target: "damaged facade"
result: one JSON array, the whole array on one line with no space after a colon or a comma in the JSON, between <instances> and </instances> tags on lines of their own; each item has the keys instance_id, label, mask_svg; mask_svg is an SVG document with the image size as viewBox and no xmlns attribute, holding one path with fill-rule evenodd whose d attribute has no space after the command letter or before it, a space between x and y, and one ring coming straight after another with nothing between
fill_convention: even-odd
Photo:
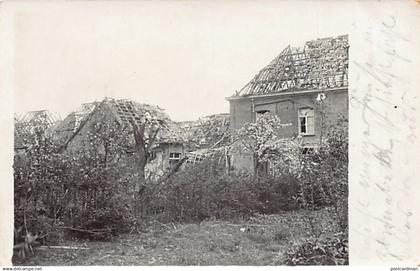
<instances>
[{"instance_id":1,"label":"damaged facade","mask_svg":"<svg viewBox=\"0 0 420 271\"><path fill-rule=\"evenodd\" d=\"M15 115L15 151L25 152L26 138L37 129L48 131L48 135L60 153L72 153L83 152L92 147L92 137L107 135L126 135L117 143L119 152L131 155L134 151L134 139L132 135L132 122L139 125L147 114L153 115L158 121L161 127L150 151L146 171L153 172L153 176L158 177L174 166L185 156L188 157L184 164L197 164L207 157L224 150L223 148L230 143L229 128L230 119L229 114L219 114L203 117L196 121L173 122L161 107L146 104L142 104L128 100L119 100L106 98L102 101L83 104L77 109L62 120L54 117L48 111L42 110L27 113L22 119ZM108 130L103 132L105 125ZM98 150L103 153L103 149Z\"/></svg>"},{"instance_id":2,"label":"damaged facade","mask_svg":"<svg viewBox=\"0 0 420 271\"><path fill-rule=\"evenodd\" d=\"M105 99L101 102L96 102L82 105L80 109L68 115L63 121L55 130L55 141L59 142L63 149L70 152L82 150L90 145L89 136L98 129L100 123L108 123L113 132L128 135L117 144L119 149L124 149L125 153L129 154L134 152L133 148L134 142L132 135L132 122L139 126L146 114L154 117L160 125L160 129L151 149L149 155L149 163L146 170L153 171L156 175L160 175L166 170L179 161L184 154L184 144L182 134L175 124L171 121L169 117L160 107L146 104L142 104L128 100Z\"/></svg>"},{"instance_id":3,"label":"damaged facade","mask_svg":"<svg viewBox=\"0 0 420 271\"><path fill-rule=\"evenodd\" d=\"M180 161L182 157L187 156L186 164L194 164L215 153L224 153L229 170L232 162L234 169L252 169L254 163L252 154L244 152L230 154L231 136L246 123L256 121L261 114L277 115L284 126L278 131L280 138L298 140L303 152L307 152L317 146L331 125L336 125L341 117L348 118L348 36L337 36L339 37L319 39L306 42L302 48L288 46L247 84L232 96L227 98L230 104L230 114L218 114L201 118L197 121L179 122L171 121L168 115L158 106L137 103L129 100L106 99L102 101L85 104L61 121L46 111L36 111L30 112L22 118L15 117L15 151L24 150L25 140L34 131L34 127L47 130L53 140L63 151L70 152L79 151L89 146L89 135L97 129L98 123L108 122L115 132L124 132L132 129L132 122L140 124L145 115L152 114L162 125L158 137L150 150L147 170L159 176ZM129 144L118 143L127 153L132 153L133 137L126 140Z\"/></svg>"},{"instance_id":4,"label":"damaged facade","mask_svg":"<svg viewBox=\"0 0 420 271\"><path fill-rule=\"evenodd\" d=\"M306 42L302 48L286 47L281 54L265 67L247 84L232 96L227 98L230 104L231 134L248 122L254 122L262 114L278 115L284 126L278 132L280 137L299 140L303 152L309 151L318 144L331 125L336 125L341 117L348 118L348 35L329 38L319 39ZM233 158L234 168L249 169L253 166L252 154L246 153L235 153Z\"/></svg>"}]
</instances>

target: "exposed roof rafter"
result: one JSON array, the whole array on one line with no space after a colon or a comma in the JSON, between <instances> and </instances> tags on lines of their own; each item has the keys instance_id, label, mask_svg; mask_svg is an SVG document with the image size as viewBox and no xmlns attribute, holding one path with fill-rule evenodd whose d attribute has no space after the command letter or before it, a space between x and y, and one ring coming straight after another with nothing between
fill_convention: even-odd
<instances>
[{"instance_id":1,"label":"exposed roof rafter","mask_svg":"<svg viewBox=\"0 0 420 271\"><path fill-rule=\"evenodd\" d=\"M247 84L233 96L240 96L259 95L289 91L296 91L310 89L324 89L342 87L348 85L348 38L346 34L342 36L319 39L306 42L303 48L287 46L278 56L265 67Z\"/></svg>"}]
</instances>

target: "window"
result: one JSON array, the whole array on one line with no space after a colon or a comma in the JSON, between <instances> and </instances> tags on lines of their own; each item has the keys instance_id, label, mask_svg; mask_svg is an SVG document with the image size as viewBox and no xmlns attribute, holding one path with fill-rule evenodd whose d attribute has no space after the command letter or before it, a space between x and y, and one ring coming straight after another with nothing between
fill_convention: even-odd
<instances>
[{"instance_id":1,"label":"window","mask_svg":"<svg viewBox=\"0 0 420 271\"><path fill-rule=\"evenodd\" d=\"M304 135L314 135L314 110L311 108L302 108L298 110L299 120L299 134Z\"/></svg>"},{"instance_id":2,"label":"window","mask_svg":"<svg viewBox=\"0 0 420 271\"><path fill-rule=\"evenodd\" d=\"M312 154L314 152L314 148L312 147L303 147L301 150L302 154L306 155L307 154Z\"/></svg>"},{"instance_id":3,"label":"window","mask_svg":"<svg viewBox=\"0 0 420 271\"><path fill-rule=\"evenodd\" d=\"M269 165L268 161L263 161L265 162L260 162L258 165L258 170L261 174L262 173L268 174L269 170Z\"/></svg>"},{"instance_id":4,"label":"window","mask_svg":"<svg viewBox=\"0 0 420 271\"><path fill-rule=\"evenodd\" d=\"M178 163L181 157L181 153L174 152L170 152L172 153L169 153L169 164L172 166Z\"/></svg>"},{"instance_id":5,"label":"window","mask_svg":"<svg viewBox=\"0 0 420 271\"><path fill-rule=\"evenodd\" d=\"M155 151L151 151L150 153L149 151L149 160L151 161L155 159L156 157L156 152Z\"/></svg>"},{"instance_id":6,"label":"window","mask_svg":"<svg viewBox=\"0 0 420 271\"><path fill-rule=\"evenodd\" d=\"M260 111L256 111L256 119L254 120L258 121L259 118L265 114L269 113L271 111L267 110L258 110Z\"/></svg>"}]
</instances>

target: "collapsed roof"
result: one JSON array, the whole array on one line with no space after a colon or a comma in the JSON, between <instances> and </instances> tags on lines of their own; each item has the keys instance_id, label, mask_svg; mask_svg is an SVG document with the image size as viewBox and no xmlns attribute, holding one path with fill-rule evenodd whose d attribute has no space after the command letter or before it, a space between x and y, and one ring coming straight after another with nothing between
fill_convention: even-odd
<instances>
[{"instance_id":1,"label":"collapsed roof","mask_svg":"<svg viewBox=\"0 0 420 271\"><path fill-rule=\"evenodd\" d=\"M247 84L239 91L235 93L234 97L269 94L290 91L294 91L314 89L327 89L348 86L348 35L307 41L302 49L288 46L272 61L264 68Z\"/></svg>"},{"instance_id":2,"label":"collapsed roof","mask_svg":"<svg viewBox=\"0 0 420 271\"><path fill-rule=\"evenodd\" d=\"M47 132L55 127L61 121L59 117L50 113L48 110L38 110L36 111L30 111L25 114L21 117L16 114L14 115L15 137L15 143L14 141L15 148L23 148L25 143L38 131Z\"/></svg>"},{"instance_id":3,"label":"collapsed roof","mask_svg":"<svg viewBox=\"0 0 420 271\"><path fill-rule=\"evenodd\" d=\"M148 119L154 119L158 121L161 125L157 140L157 143L179 143L185 140L182 135L182 133L178 126L172 121L171 121L169 116L163 109L158 106L147 104L142 104L129 100L119 100L111 99L107 100L118 117L118 118L123 126L131 126L131 122L134 121L139 126L143 120L143 118Z\"/></svg>"},{"instance_id":4,"label":"collapsed roof","mask_svg":"<svg viewBox=\"0 0 420 271\"><path fill-rule=\"evenodd\" d=\"M19 117L16 113L14 117L15 124L15 128L17 132L23 134L32 132L34 128L38 127L45 129L50 127L57 123L60 120L59 117L52 115L49 111L45 110L39 110L37 111L30 111L21 117Z\"/></svg>"},{"instance_id":5,"label":"collapsed roof","mask_svg":"<svg viewBox=\"0 0 420 271\"><path fill-rule=\"evenodd\" d=\"M230 119L229 114L216 114L204 117L203 117L196 121L189 121L180 123L181 128L185 136L187 142L186 146L188 150L194 150L204 148L212 148L219 147L225 145L230 142L230 136L229 131Z\"/></svg>"},{"instance_id":6,"label":"collapsed roof","mask_svg":"<svg viewBox=\"0 0 420 271\"><path fill-rule=\"evenodd\" d=\"M109 112L121 126L126 128L131 126L133 121L136 125L140 125L144 119L153 119L158 121L161 125L157 140L157 144L183 142L183 138L179 128L173 123L163 109L157 106L146 104L141 104L130 100L122 99L119 100L107 98L103 100L104 101L83 104L79 109L68 115L59 126L55 129L56 133L56 138L61 138L65 146L73 139L98 110L105 110Z\"/></svg>"}]
</instances>

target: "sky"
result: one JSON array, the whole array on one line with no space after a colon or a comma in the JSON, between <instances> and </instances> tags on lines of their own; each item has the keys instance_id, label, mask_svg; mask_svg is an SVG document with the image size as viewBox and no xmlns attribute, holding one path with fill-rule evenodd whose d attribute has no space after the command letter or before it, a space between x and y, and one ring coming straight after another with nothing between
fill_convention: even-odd
<instances>
[{"instance_id":1,"label":"sky","mask_svg":"<svg viewBox=\"0 0 420 271\"><path fill-rule=\"evenodd\" d=\"M21 115L27 111L46 109L58 114L63 118L84 103L101 100L106 97L131 99L138 102L159 105L176 121L193 120L206 115L229 112L229 103L225 99L250 81L256 73L278 55L287 45L302 46L306 40L347 34L353 17L349 7L354 2L328 1L266 1L262 2L250 1L129 1L125 2L111 1L60 2L17 3L19 12L15 14L13 27L14 41L14 90L15 112Z\"/></svg>"}]
</instances>

